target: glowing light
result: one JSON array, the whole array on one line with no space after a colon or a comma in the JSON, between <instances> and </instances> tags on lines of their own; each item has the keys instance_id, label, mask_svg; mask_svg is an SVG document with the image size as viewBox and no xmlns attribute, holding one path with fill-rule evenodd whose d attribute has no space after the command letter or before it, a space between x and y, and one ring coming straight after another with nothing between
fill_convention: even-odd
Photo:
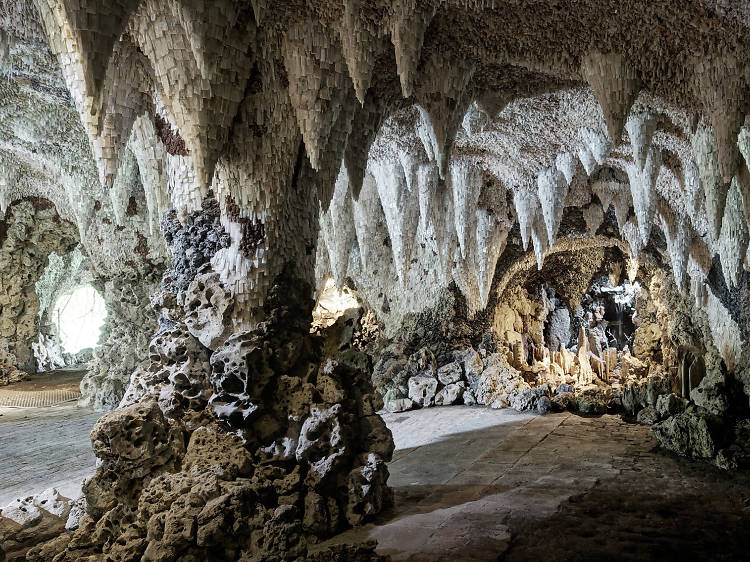
<instances>
[{"instance_id":1,"label":"glowing light","mask_svg":"<svg viewBox=\"0 0 750 562\"><path fill-rule=\"evenodd\" d=\"M53 320L57 326L59 337L64 351L70 353L77 353L83 349L96 347L98 343L102 326L106 317L106 313L104 301L97 291L92 286L84 286L76 289L70 294L61 296L56 302L53 312Z\"/></svg>"}]
</instances>

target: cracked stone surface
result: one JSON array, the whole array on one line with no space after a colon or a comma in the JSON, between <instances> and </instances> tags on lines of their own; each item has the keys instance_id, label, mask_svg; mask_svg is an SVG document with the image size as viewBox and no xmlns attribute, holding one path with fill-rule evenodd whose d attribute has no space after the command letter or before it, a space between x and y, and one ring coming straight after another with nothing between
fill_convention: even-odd
<instances>
[{"instance_id":1,"label":"cracked stone surface","mask_svg":"<svg viewBox=\"0 0 750 562\"><path fill-rule=\"evenodd\" d=\"M683 544L691 544L697 552L727 560L745 551L750 541L747 504L750 499L750 478L746 475L727 480L714 468L655 450L656 442L646 427L626 423L616 416L585 418L566 413L537 416L509 411L454 406L383 415L393 434L397 449L389 466L396 506L365 527L350 531L334 540L377 538L379 553L391 555L393 560L568 560L575 552L596 559L660 560L681 550ZM723 523L708 523L715 535L699 532L701 525L715 517ZM695 519L693 502L700 502L705 517ZM726 545L719 544L728 534L718 529L725 524L732 537ZM694 530L697 536L683 536L686 529Z\"/></svg>"}]
</instances>

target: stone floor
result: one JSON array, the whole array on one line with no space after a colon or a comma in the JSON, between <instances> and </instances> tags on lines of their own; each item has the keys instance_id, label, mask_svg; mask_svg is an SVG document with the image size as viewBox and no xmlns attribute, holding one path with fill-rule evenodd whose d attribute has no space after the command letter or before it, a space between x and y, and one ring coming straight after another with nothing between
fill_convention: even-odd
<instances>
[{"instance_id":1,"label":"stone floor","mask_svg":"<svg viewBox=\"0 0 750 562\"><path fill-rule=\"evenodd\" d=\"M659 451L647 427L625 423L617 416L585 418L566 413L540 416L476 407L456 406L385 415L386 422L393 431L397 449L390 467L395 506L372 523L334 538L331 543L378 539L380 552L398 560L425 561L512 560L749 560L750 545L750 474L728 475L708 465L667 455ZM66 495L76 496L82 478L95 470L88 435L99 414L83 408L59 407L24 410L0 410L0 506L15 498L55 486Z\"/></svg>"},{"instance_id":2,"label":"stone floor","mask_svg":"<svg viewBox=\"0 0 750 562\"><path fill-rule=\"evenodd\" d=\"M66 497L77 497L80 493L81 480L95 471L95 460L89 438L91 429L101 413L71 405L53 407L21 409L11 408L0 408L0 506L6 505L15 498L40 492L49 487L55 487Z\"/></svg>"},{"instance_id":3,"label":"stone floor","mask_svg":"<svg viewBox=\"0 0 750 562\"><path fill-rule=\"evenodd\" d=\"M669 456L658 451L647 427L624 423L618 416L584 418L566 413L535 417L507 410L461 407L448 407L386 415L386 422L393 431L397 449L390 467L396 506L373 523L335 538L332 542L377 539L379 553L391 555L394 560L426 561L503 560L747 560L750 543L750 479L748 475L730 476L708 465Z\"/></svg>"}]
</instances>

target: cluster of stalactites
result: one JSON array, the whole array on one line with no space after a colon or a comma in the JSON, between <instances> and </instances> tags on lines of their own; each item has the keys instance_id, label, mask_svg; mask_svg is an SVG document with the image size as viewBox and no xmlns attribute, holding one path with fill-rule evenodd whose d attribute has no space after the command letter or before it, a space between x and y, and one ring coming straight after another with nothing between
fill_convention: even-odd
<instances>
[{"instance_id":1,"label":"cluster of stalactites","mask_svg":"<svg viewBox=\"0 0 750 562\"><path fill-rule=\"evenodd\" d=\"M434 266L440 269L438 279L446 286L453 280L465 294L472 310L479 310L487 305L498 259L505 247L511 222L507 206L490 208L480 205L480 195L485 182L484 173L473 161L461 159L451 163L446 180L440 180L437 162L420 162L408 153L402 153L398 159L370 161L358 199L354 199L346 167L341 168L329 208L320 212L322 240L326 247L330 270L338 287L342 286L351 267L367 276L376 276L387 268L374 257L384 242L377 237L378 225L384 225L387 231L395 281L407 290L418 278L409 274L417 260L417 246L428 247L435 257ZM350 260L360 260L357 265Z\"/></svg>"}]
</instances>

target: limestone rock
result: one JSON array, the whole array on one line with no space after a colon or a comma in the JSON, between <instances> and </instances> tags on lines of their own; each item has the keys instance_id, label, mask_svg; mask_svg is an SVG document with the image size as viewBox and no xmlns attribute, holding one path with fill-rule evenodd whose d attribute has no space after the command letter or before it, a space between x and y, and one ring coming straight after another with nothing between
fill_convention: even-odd
<instances>
[{"instance_id":1,"label":"limestone rock","mask_svg":"<svg viewBox=\"0 0 750 562\"><path fill-rule=\"evenodd\" d=\"M457 383L448 384L437 393L434 400L436 406L446 406L458 403L463 394L466 385L462 381Z\"/></svg>"},{"instance_id":2,"label":"limestone rock","mask_svg":"<svg viewBox=\"0 0 750 562\"><path fill-rule=\"evenodd\" d=\"M438 382L434 377L427 375L418 375L410 378L408 382L409 394L409 399L421 407L427 407L432 405L437 390Z\"/></svg>"},{"instance_id":3,"label":"limestone rock","mask_svg":"<svg viewBox=\"0 0 750 562\"><path fill-rule=\"evenodd\" d=\"M392 389L387 391L383 398L384 406L387 411L393 413L410 410L414 408L414 402L409 398L402 395L398 389Z\"/></svg>"},{"instance_id":4,"label":"limestone rock","mask_svg":"<svg viewBox=\"0 0 750 562\"><path fill-rule=\"evenodd\" d=\"M440 383L447 386L459 382L463 377L463 372L461 364L458 361L454 361L439 368L437 372L437 376Z\"/></svg>"},{"instance_id":5,"label":"limestone rock","mask_svg":"<svg viewBox=\"0 0 750 562\"><path fill-rule=\"evenodd\" d=\"M652 425L652 432L662 446L678 454L698 458L710 459L717 454L720 426L715 418L699 411L694 406L685 411L656 424Z\"/></svg>"}]
</instances>

